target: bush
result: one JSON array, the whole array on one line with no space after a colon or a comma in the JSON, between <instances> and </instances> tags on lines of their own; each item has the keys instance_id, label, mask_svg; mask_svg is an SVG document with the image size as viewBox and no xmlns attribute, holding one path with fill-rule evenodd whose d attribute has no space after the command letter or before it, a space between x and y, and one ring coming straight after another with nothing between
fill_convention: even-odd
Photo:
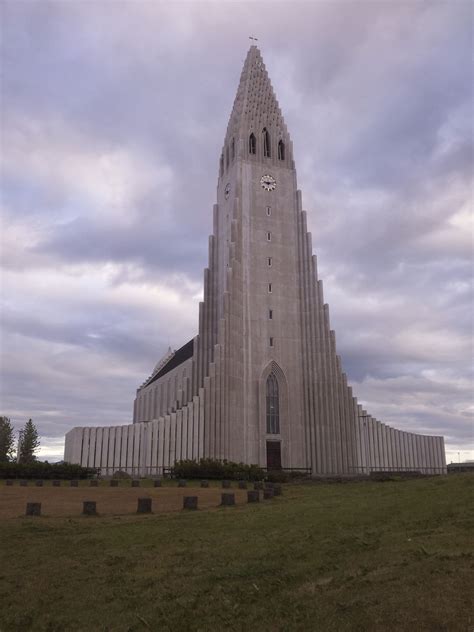
<instances>
[{"instance_id":1,"label":"bush","mask_svg":"<svg viewBox=\"0 0 474 632\"><path fill-rule=\"evenodd\" d=\"M86 468L79 465L62 462L56 463L41 462L40 461L29 463L0 463L0 479L61 479L65 480L82 479L89 479L98 476L98 470L94 468Z\"/></svg>"},{"instance_id":2,"label":"bush","mask_svg":"<svg viewBox=\"0 0 474 632\"><path fill-rule=\"evenodd\" d=\"M221 461L219 460L203 458L198 461L192 460L185 460L177 461L171 471L173 477L187 479L212 479L243 480L256 481L265 479L265 473L261 468L256 465L248 465L241 463L237 463L225 460Z\"/></svg>"},{"instance_id":3,"label":"bush","mask_svg":"<svg viewBox=\"0 0 474 632\"><path fill-rule=\"evenodd\" d=\"M113 478L116 479L131 479L132 477L131 475L126 472L122 470L118 470L113 473Z\"/></svg>"},{"instance_id":4,"label":"bush","mask_svg":"<svg viewBox=\"0 0 474 632\"><path fill-rule=\"evenodd\" d=\"M286 483L290 480L289 474L281 470L274 470L270 471L266 474L265 479L270 482L279 483Z\"/></svg>"}]
</instances>

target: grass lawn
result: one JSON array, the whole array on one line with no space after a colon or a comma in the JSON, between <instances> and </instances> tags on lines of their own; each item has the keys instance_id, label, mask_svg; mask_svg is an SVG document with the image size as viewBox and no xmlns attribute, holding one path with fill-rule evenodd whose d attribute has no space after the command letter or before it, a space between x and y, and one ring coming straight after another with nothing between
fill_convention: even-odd
<instances>
[{"instance_id":1,"label":"grass lawn","mask_svg":"<svg viewBox=\"0 0 474 632\"><path fill-rule=\"evenodd\" d=\"M177 631L307 631L384 630L471 632L473 628L471 599L473 559L472 544L472 476L461 474L406 482L327 484L285 486L283 496L264 503L192 512L175 512L144 516L0 518L0 631ZM0 503L7 488L0 487Z\"/></svg>"}]
</instances>

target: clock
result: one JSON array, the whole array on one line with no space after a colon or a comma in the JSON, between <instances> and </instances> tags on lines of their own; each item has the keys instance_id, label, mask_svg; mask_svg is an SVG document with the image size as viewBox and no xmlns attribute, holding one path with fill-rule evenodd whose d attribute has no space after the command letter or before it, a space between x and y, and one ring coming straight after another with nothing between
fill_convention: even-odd
<instances>
[{"instance_id":1,"label":"clock","mask_svg":"<svg viewBox=\"0 0 474 632\"><path fill-rule=\"evenodd\" d=\"M225 193L225 199L227 199L228 198L230 193L231 187L230 183L227 183L224 193Z\"/></svg>"},{"instance_id":2,"label":"clock","mask_svg":"<svg viewBox=\"0 0 474 632\"><path fill-rule=\"evenodd\" d=\"M274 177L268 174L261 176L260 182L262 187L267 191L273 191L276 187L276 181Z\"/></svg>"}]
</instances>

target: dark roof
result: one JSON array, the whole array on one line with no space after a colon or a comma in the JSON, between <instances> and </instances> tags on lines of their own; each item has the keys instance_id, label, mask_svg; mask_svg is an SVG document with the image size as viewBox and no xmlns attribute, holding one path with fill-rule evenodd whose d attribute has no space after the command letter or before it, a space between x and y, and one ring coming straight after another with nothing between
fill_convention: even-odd
<instances>
[{"instance_id":1,"label":"dark roof","mask_svg":"<svg viewBox=\"0 0 474 632\"><path fill-rule=\"evenodd\" d=\"M159 372L155 375L148 381L144 384L147 386L177 367L187 360L193 356L194 344L194 339L192 339L178 349L166 364L161 368Z\"/></svg>"}]
</instances>

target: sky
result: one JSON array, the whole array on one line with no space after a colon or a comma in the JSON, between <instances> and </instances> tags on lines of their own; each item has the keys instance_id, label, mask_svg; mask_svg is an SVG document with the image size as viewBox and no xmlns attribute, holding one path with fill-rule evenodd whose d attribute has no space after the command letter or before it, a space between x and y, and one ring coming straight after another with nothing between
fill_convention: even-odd
<instances>
[{"instance_id":1,"label":"sky","mask_svg":"<svg viewBox=\"0 0 474 632\"><path fill-rule=\"evenodd\" d=\"M176 349L196 334L221 149L250 36L256 37L293 141L297 172L339 353L356 395L373 417L404 430L445 436L448 462L474 458L472 374L473 164L472 2L458 1L202 2L2 0L1 164L1 410L19 429L31 416L41 435L41 458L61 459L65 433L74 426L130 424L135 391L169 346Z\"/></svg>"}]
</instances>

